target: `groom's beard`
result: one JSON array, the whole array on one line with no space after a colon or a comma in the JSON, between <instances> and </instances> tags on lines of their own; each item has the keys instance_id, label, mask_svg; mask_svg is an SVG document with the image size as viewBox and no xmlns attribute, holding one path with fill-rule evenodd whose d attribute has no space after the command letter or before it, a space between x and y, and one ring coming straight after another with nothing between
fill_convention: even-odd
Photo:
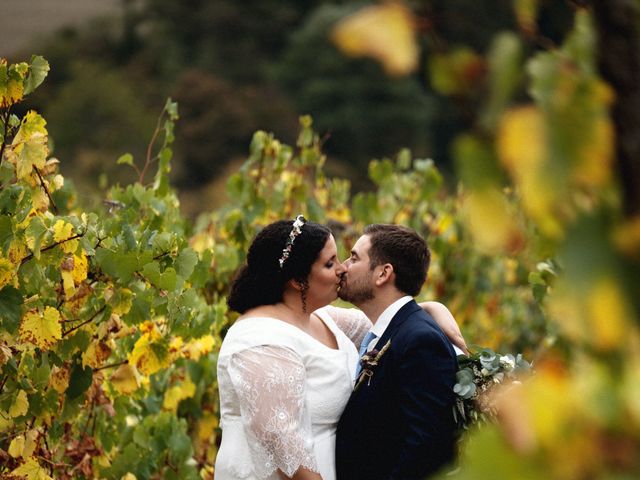
<instances>
[{"instance_id":1,"label":"groom's beard","mask_svg":"<svg viewBox=\"0 0 640 480\"><path fill-rule=\"evenodd\" d=\"M370 272L370 274L359 279L354 279L350 281L348 278L348 274L338 293L338 297L357 306L374 299L374 295L372 283L372 278L373 272Z\"/></svg>"}]
</instances>

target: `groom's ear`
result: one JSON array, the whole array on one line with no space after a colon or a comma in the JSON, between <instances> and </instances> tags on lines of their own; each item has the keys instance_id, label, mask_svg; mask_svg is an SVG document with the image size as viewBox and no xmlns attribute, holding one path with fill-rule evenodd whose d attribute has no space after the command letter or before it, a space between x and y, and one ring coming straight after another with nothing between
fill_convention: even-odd
<instances>
[{"instance_id":1,"label":"groom's ear","mask_svg":"<svg viewBox=\"0 0 640 480\"><path fill-rule=\"evenodd\" d=\"M393 277L395 274L392 264L387 263L382 265L378 266L374 275L374 282L376 286L381 287L390 281L393 282Z\"/></svg>"}]
</instances>

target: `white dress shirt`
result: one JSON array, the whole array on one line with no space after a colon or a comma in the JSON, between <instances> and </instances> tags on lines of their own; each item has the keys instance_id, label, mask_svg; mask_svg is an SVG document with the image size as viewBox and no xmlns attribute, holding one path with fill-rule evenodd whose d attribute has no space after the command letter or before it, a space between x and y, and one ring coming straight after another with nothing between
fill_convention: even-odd
<instances>
[{"instance_id":1,"label":"white dress shirt","mask_svg":"<svg viewBox=\"0 0 640 480\"><path fill-rule=\"evenodd\" d=\"M394 302L385 309L374 324L370 331L377 336L371 340L366 350L368 352L372 350L384 333L393 318L402 307L414 298L410 296L403 296ZM455 345L452 345L457 356L465 353Z\"/></svg>"},{"instance_id":2,"label":"white dress shirt","mask_svg":"<svg viewBox=\"0 0 640 480\"><path fill-rule=\"evenodd\" d=\"M382 313L374 324L371 330L376 336L369 344L366 351L371 351L375 346L377 342L382 336L393 318L403 306L413 299L411 296L403 296L388 306Z\"/></svg>"}]
</instances>

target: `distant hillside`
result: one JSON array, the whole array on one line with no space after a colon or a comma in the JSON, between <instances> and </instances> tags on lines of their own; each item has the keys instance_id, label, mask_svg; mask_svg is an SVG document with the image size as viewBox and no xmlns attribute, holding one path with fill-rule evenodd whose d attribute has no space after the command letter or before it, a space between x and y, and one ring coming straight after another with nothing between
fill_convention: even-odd
<instances>
[{"instance_id":1,"label":"distant hillside","mask_svg":"<svg viewBox=\"0 0 640 480\"><path fill-rule=\"evenodd\" d=\"M47 34L65 26L80 25L94 17L116 12L122 0L0 0L0 57L9 55L26 46L32 38L43 34Z\"/></svg>"}]
</instances>

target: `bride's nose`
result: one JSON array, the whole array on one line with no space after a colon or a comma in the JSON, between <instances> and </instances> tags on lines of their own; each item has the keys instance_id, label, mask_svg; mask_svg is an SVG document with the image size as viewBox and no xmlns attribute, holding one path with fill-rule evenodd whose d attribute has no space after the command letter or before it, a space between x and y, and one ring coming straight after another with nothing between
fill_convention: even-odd
<instances>
[{"instance_id":1,"label":"bride's nose","mask_svg":"<svg viewBox=\"0 0 640 480\"><path fill-rule=\"evenodd\" d=\"M340 262L337 262L336 273L337 276L342 276L345 272L346 274L346 268L344 264Z\"/></svg>"}]
</instances>

